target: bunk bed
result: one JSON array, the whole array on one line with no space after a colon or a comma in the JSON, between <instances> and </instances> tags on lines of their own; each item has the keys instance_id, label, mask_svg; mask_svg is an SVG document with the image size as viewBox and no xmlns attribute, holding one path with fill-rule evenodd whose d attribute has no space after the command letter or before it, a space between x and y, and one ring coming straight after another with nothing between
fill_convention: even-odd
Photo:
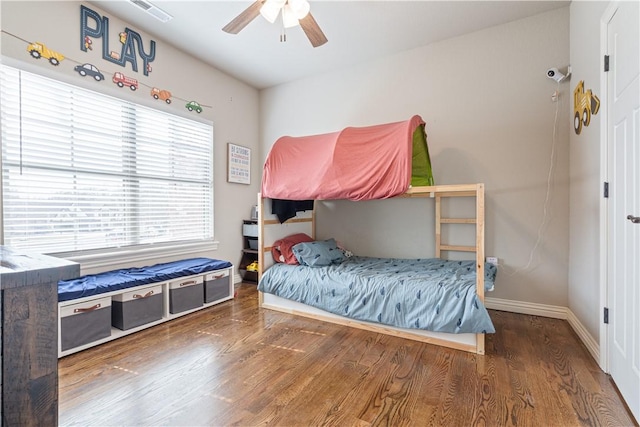
<instances>
[{"instance_id":1,"label":"bunk bed","mask_svg":"<svg viewBox=\"0 0 640 427\"><path fill-rule=\"evenodd\" d=\"M275 142L265 162L261 192L258 196L259 210L259 299L260 307L439 345L484 355L484 335L494 330L483 303L485 291L492 288L496 270L484 263L484 185L480 183L463 185L433 185L423 120L418 115L407 121L365 128L349 128L337 133L298 138L284 137ZM350 199L366 200L383 198L433 198L435 225L435 258L442 259L450 252L476 253L470 263L427 260L404 260L355 257L339 264L320 267L281 264L272 256L275 242L292 233L304 233L316 240L316 208L299 212L285 221L270 213L275 200L285 199L289 201ZM334 310L316 302L328 293L355 293L351 288L371 293L410 292L413 300L422 299L434 292L464 295L462 315L455 314L454 322L433 329L431 324L421 326L414 316L403 322L390 321L391 313L364 313L348 303L346 311ZM447 244L442 238L444 225L475 225L475 244L467 246ZM476 215L472 218L453 218L443 216L443 200L460 197L474 198ZM378 280L379 271L375 271L376 264L393 265L390 284L369 291L372 279ZM430 285L425 282L413 283L419 275L421 279L432 274L423 269L425 264L438 265L450 274L444 280L441 272L435 273L439 279ZM465 311L469 307L480 313L480 320L469 326L464 320L468 315ZM351 276L340 268L353 263L363 277ZM390 310L406 297L386 294L383 299L393 302ZM323 290L320 283L328 276L334 279L332 288ZM301 288L302 296L289 296L287 289ZM375 153L377 161L364 160L367 155L363 150ZM294 284L293 273L301 274L302 285ZM367 161L367 168L352 168L353 163ZM413 311L430 311L422 307L413 307ZM371 297L363 295L360 301L366 303ZM391 186L380 183L390 178ZM348 152L350 159L339 158ZM385 180L378 179L382 170ZM369 176L358 176L364 170ZM432 307L431 311L440 311L439 307ZM394 280L403 286L394 286ZM385 163L379 159L393 160ZM435 291L426 286L436 286Z\"/></svg>"}]
</instances>

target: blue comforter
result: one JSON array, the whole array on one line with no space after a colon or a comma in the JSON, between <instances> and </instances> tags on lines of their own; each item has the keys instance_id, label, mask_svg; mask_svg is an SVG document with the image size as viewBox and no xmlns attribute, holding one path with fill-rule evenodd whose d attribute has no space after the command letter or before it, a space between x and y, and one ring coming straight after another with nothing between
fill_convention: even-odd
<instances>
[{"instance_id":1,"label":"blue comforter","mask_svg":"<svg viewBox=\"0 0 640 427\"><path fill-rule=\"evenodd\" d=\"M329 312L351 318L399 327L451 333L494 333L495 329L485 307L476 294L476 273L474 261L450 261L438 259L395 259L360 257L354 256L339 264L326 267L310 267L297 265L275 264L263 274L258 287L260 291L303 303ZM496 271L495 266L487 264L485 270L485 289L492 290Z\"/></svg>"}]
</instances>

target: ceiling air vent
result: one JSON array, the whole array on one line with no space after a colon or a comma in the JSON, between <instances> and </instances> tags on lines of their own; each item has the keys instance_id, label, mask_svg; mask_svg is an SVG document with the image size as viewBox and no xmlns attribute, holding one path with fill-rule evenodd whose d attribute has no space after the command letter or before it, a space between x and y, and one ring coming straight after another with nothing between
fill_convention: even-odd
<instances>
[{"instance_id":1,"label":"ceiling air vent","mask_svg":"<svg viewBox=\"0 0 640 427\"><path fill-rule=\"evenodd\" d=\"M161 9L149 2L144 0L128 0L133 4L146 12L162 22L167 22L173 18L173 17Z\"/></svg>"}]
</instances>

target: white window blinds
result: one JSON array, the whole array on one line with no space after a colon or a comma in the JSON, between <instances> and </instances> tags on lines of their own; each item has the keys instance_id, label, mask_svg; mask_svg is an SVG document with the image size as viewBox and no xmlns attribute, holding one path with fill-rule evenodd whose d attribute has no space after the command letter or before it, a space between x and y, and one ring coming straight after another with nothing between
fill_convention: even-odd
<instances>
[{"instance_id":1,"label":"white window blinds","mask_svg":"<svg viewBox=\"0 0 640 427\"><path fill-rule=\"evenodd\" d=\"M2 65L1 72L2 186L3 244L17 248L32 249L44 253L76 252L142 245L158 245L180 242L196 242L213 239L213 131L212 126L155 110Z\"/></svg>"}]
</instances>

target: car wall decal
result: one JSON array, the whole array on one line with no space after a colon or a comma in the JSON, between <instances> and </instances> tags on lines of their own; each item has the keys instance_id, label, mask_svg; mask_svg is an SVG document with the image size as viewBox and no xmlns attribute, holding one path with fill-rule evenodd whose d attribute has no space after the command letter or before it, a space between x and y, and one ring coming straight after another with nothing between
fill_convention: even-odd
<instances>
[{"instance_id":1,"label":"car wall decal","mask_svg":"<svg viewBox=\"0 0 640 427\"><path fill-rule=\"evenodd\" d=\"M197 111L195 112L200 113L203 111L202 107L198 102L194 101L189 101L185 106L186 109L190 111Z\"/></svg>"},{"instance_id":2,"label":"car wall decal","mask_svg":"<svg viewBox=\"0 0 640 427\"><path fill-rule=\"evenodd\" d=\"M115 72L113 75L112 81L120 87L128 86L132 91L137 90L139 84L137 79L131 78L126 76L120 72Z\"/></svg>"},{"instance_id":3,"label":"car wall decal","mask_svg":"<svg viewBox=\"0 0 640 427\"><path fill-rule=\"evenodd\" d=\"M80 78L98 82L107 81L110 77L114 84L122 88L127 87L132 92L137 92L141 88L148 88L150 96L165 103L167 108L182 108L182 104L190 112L201 113L207 108L213 107L185 97L180 97L163 88L148 84L119 71L106 70L101 66L96 66L97 62L76 59L68 56L58 51L53 50L44 43L39 41L32 41L0 28L1 33L25 43L27 47L25 52L33 58L38 60L43 59L62 70L69 70ZM119 40L125 47L130 40L137 42L138 34L126 28L127 30L118 34ZM93 51L93 43L92 34L87 33L82 36L82 50L86 53ZM148 75L152 70L151 60L146 62L144 66ZM121 56L114 50L112 60L117 60ZM71 63L69 68L60 64L64 61L66 63ZM81 12L84 8L86 13L91 10L81 5ZM103 17L104 21L108 23L108 18ZM133 53L128 51L127 56Z\"/></svg>"},{"instance_id":4,"label":"car wall decal","mask_svg":"<svg viewBox=\"0 0 640 427\"><path fill-rule=\"evenodd\" d=\"M96 81L100 81L104 80L104 76L97 67L92 64L86 63L84 64L78 65L74 67L74 71L78 72L79 75L84 77L89 76L93 77Z\"/></svg>"},{"instance_id":5,"label":"car wall decal","mask_svg":"<svg viewBox=\"0 0 640 427\"><path fill-rule=\"evenodd\" d=\"M162 100L169 104L171 103L171 97L172 95L170 91L166 90L162 90L154 86L151 90L151 95L154 99L159 100L157 99Z\"/></svg>"},{"instance_id":6,"label":"car wall decal","mask_svg":"<svg viewBox=\"0 0 640 427\"><path fill-rule=\"evenodd\" d=\"M61 53L54 51L46 47L43 43L39 42L35 42L28 45L27 50L32 57L36 59L44 58L48 60L51 65L58 66L62 60L66 59Z\"/></svg>"},{"instance_id":7,"label":"car wall decal","mask_svg":"<svg viewBox=\"0 0 640 427\"><path fill-rule=\"evenodd\" d=\"M575 133L579 135L581 133L583 126L589 126L591 118L591 115L595 115L598 113L600 105L600 99L594 94L593 94L591 89L585 91L584 86L584 82L582 79L576 86L574 90L574 127Z\"/></svg>"}]
</instances>

